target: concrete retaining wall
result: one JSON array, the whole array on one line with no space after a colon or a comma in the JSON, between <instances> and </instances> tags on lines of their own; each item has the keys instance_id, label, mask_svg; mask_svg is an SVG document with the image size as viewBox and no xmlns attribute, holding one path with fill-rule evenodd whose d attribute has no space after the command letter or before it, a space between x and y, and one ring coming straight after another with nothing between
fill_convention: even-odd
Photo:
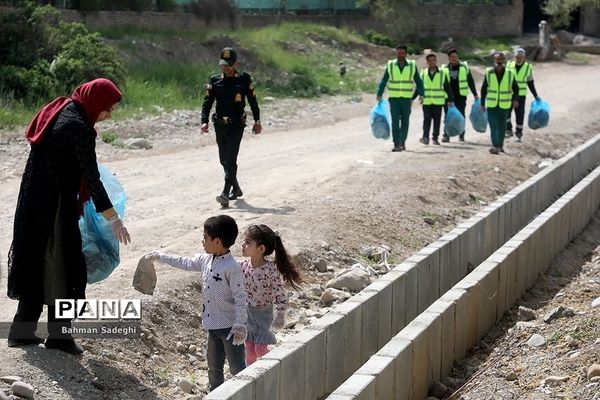
<instances>
[{"instance_id":1,"label":"concrete retaining wall","mask_svg":"<svg viewBox=\"0 0 600 400\"><path fill-rule=\"evenodd\" d=\"M263 399L266 393L274 400L291 398L313 400L334 391L379 350L383 351L389 345L388 341L406 327L412 356L415 362L425 363L429 341L418 335L429 326L423 319L437 315L428 308L450 289L447 296L457 296L456 290L469 294L468 287L455 288L455 284L482 274L480 269L467 276L469 272L489 257L541 212L599 164L600 139L598 135L508 193L430 245L424 248L349 300L334 307L329 313L282 345L205 397L209 400L238 399ZM455 328L465 334L457 334L452 359L465 353L477 339L478 326L461 326ZM361 393L377 389L377 380L362 376L344 384L365 388L354 392ZM448 306L453 312L474 313L467 296ZM534 281L537 274L521 276L517 283L520 293ZM441 313L430 322L441 329L451 323ZM444 366L451 365L449 349L445 349L446 357L439 360ZM416 365L415 371L424 371L424 377L429 377L428 365ZM410 324L420 314L429 309L427 315L417 322ZM426 383L419 382L415 390L422 391ZM424 344L414 352L414 342ZM431 376L436 379L443 374L441 370ZM515 291L511 291L509 298L513 303ZM524 269L518 272L525 275L528 270ZM398 352L397 357L409 357ZM265 387L272 388L271 392L265 392ZM564 225L572 227L567 220Z\"/></svg>"},{"instance_id":2,"label":"concrete retaining wall","mask_svg":"<svg viewBox=\"0 0 600 400\"><path fill-rule=\"evenodd\" d=\"M600 205L600 167L598 167L485 260L473 271L437 300L403 329L327 398L332 400L369 399L421 400L425 398L432 383L451 372L453 361L463 358L466 350L475 346L484 335L546 270L554 258L588 223Z\"/></svg>"}]
</instances>

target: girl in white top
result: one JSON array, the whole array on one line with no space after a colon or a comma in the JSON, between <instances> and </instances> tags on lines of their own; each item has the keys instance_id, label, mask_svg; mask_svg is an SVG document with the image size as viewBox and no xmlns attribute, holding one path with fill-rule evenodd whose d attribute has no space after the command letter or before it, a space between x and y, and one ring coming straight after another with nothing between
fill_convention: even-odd
<instances>
[{"instance_id":1,"label":"girl in white top","mask_svg":"<svg viewBox=\"0 0 600 400\"><path fill-rule=\"evenodd\" d=\"M285 312L288 306L288 296L285 289L285 283L298 290L302 280L297 268L291 260L283 245L279 235L266 225L251 225L245 233L242 248L242 255L250 258L242 261L241 266L244 273L244 280L248 305L247 337L245 345L246 355L246 364L250 365L259 357L267 353L269 344L276 344L276 339L271 328L279 329L283 327L285 319ZM268 261L265 257L275 253L274 262ZM276 309L276 314L274 319L274 305Z\"/></svg>"}]
</instances>

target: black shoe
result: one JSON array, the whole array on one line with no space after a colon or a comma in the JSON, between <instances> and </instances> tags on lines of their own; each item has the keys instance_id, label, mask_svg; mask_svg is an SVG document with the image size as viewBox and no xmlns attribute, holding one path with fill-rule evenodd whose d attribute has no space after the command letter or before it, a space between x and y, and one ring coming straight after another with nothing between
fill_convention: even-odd
<instances>
[{"instance_id":1,"label":"black shoe","mask_svg":"<svg viewBox=\"0 0 600 400\"><path fill-rule=\"evenodd\" d=\"M420 143L427 145L429 144L429 138L427 138L423 137L419 139Z\"/></svg>"},{"instance_id":2,"label":"black shoe","mask_svg":"<svg viewBox=\"0 0 600 400\"><path fill-rule=\"evenodd\" d=\"M505 137L508 138L513 136L513 134L512 130L508 129L505 132Z\"/></svg>"},{"instance_id":3,"label":"black shoe","mask_svg":"<svg viewBox=\"0 0 600 400\"><path fill-rule=\"evenodd\" d=\"M228 195L229 200L235 200L239 197L243 197L243 193L240 187L239 186L235 186L232 188L232 192Z\"/></svg>"},{"instance_id":4,"label":"black shoe","mask_svg":"<svg viewBox=\"0 0 600 400\"><path fill-rule=\"evenodd\" d=\"M396 146L390 151L394 152L398 152L402 151L401 146Z\"/></svg>"},{"instance_id":5,"label":"black shoe","mask_svg":"<svg viewBox=\"0 0 600 400\"><path fill-rule=\"evenodd\" d=\"M9 337L7 341L8 347L20 347L32 345L38 345L44 343L44 339L36 336L35 336L31 338L11 339Z\"/></svg>"},{"instance_id":6,"label":"black shoe","mask_svg":"<svg viewBox=\"0 0 600 400\"><path fill-rule=\"evenodd\" d=\"M406 149L405 145L400 145L399 148L400 150L398 151L405 151Z\"/></svg>"},{"instance_id":7,"label":"black shoe","mask_svg":"<svg viewBox=\"0 0 600 400\"><path fill-rule=\"evenodd\" d=\"M505 153L504 149L502 148L504 147L499 147L498 149L500 153Z\"/></svg>"},{"instance_id":8,"label":"black shoe","mask_svg":"<svg viewBox=\"0 0 600 400\"><path fill-rule=\"evenodd\" d=\"M523 133L519 131L516 131L515 136L516 136L516 140L517 142L521 142L521 140Z\"/></svg>"},{"instance_id":9,"label":"black shoe","mask_svg":"<svg viewBox=\"0 0 600 400\"><path fill-rule=\"evenodd\" d=\"M216 197L216 201L224 207L228 207L229 205L229 197L228 193L224 192L222 193Z\"/></svg>"},{"instance_id":10,"label":"black shoe","mask_svg":"<svg viewBox=\"0 0 600 400\"><path fill-rule=\"evenodd\" d=\"M464 136L459 136L459 140L460 142L464 142L465 140Z\"/></svg>"},{"instance_id":11,"label":"black shoe","mask_svg":"<svg viewBox=\"0 0 600 400\"><path fill-rule=\"evenodd\" d=\"M442 139L442 142L446 143L450 142L450 140L448 136L444 135Z\"/></svg>"},{"instance_id":12,"label":"black shoe","mask_svg":"<svg viewBox=\"0 0 600 400\"><path fill-rule=\"evenodd\" d=\"M437 139L433 139L432 142L434 145L440 145L440 143Z\"/></svg>"},{"instance_id":13,"label":"black shoe","mask_svg":"<svg viewBox=\"0 0 600 400\"><path fill-rule=\"evenodd\" d=\"M83 353L84 349L80 345L76 343L74 339L47 339L45 342L45 347L49 349L57 349L71 354L78 355Z\"/></svg>"},{"instance_id":14,"label":"black shoe","mask_svg":"<svg viewBox=\"0 0 600 400\"><path fill-rule=\"evenodd\" d=\"M491 154L495 154L495 155L499 154L499 149L497 147L493 147L489 149L489 151Z\"/></svg>"}]
</instances>

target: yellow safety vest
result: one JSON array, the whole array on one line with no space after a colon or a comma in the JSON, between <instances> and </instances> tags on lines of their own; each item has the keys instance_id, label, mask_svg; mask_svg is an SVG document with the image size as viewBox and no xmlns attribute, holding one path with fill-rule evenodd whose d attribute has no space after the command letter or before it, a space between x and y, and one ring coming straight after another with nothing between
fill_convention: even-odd
<instances>
[{"instance_id":1,"label":"yellow safety vest","mask_svg":"<svg viewBox=\"0 0 600 400\"><path fill-rule=\"evenodd\" d=\"M469 73L470 69L466 61L460 61L459 64L458 82L459 90L460 95L464 97L468 96L468 82L467 77ZM443 64L442 69L449 75L449 68L447 64Z\"/></svg>"},{"instance_id":2,"label":"yellow safety vest","mask_svg":"<svg viewBox=\"0 0 600 400\"><path fill-rule=\"evenodd\" d=\"M526 96L528 87L527 88L527 83L529 80L532 73L532 68L531 64L526 61L525 60L518 72L516 69L516 63L514 60L507 63L507 69L512 69L516 80L519 87L519 96Z\"/></svg>"},{"instance_id":3,"label":"yellow safety vest","mask_svg":"<svg viewBox=\"0 0 600 400\"><path fill-rule=\"evenodd\" d=\"M414 61L408 60L407 59L404 67L401 72L396 59L388 61L387 66L388 78L389 78L387 83L388 95L391 98L406 98L411 99L413 94L413 90L414 74L416 70L416 65Z\"/></svg>"},{"instance_id":4,"label":"yellow safety vest","mask_svg":"<svg viewBox=\"0 0 600 400\"><path fill-rule=\"evenodd\" d=\"M447 94L444 89L444 84L449 78L443 70L438 69L431 80L428 68L426 68L421 70L421 76L424 86L424 92L423 105L445 105Z\"/></svg>"},{"instance_id":5,"label":"yellow safety vest","mask_svg":"<svg viewBox=\"0 0 600 400\"><path fill-rule=\"evenodd\" d=\"M498 81L494 68L489 67L486 72L485 78L488 84L486 102L486 107L491 108L498 107L504 109L510 109L512 101L512 94L513 96L512 86L514 79L513 69L506 69L501 82Z\"/></svg>"}]
</instances>

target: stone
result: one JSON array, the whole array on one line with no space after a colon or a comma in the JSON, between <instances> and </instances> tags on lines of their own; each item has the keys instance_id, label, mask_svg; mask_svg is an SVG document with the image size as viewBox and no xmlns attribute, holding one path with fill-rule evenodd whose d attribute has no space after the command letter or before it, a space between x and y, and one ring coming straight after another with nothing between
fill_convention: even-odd
<instances>
[{"instance_id":1,"label":"stone","mask_svg":"<svg viewBox=\"0 0 600 400\"><path fill-rule=\"evenodd\" d=\"M369 273L360 268L352 267L351 268L342 272L326 283L326 288L330 288L341 289L346 288L351 291L355 291L357 292L363 289L370 284L370 277Z\"/></svg>"},{"instance_id":2,"label":"stone","mask_svg":"<svg viewBox=\"0 0 600 400\"><path fill-rule=\"evenodd\" d=\"M591 304L592 308L600 307L600 297L599 297L594 300L593 300Z\"/></svg>"},{"instance_id":3,"label":"stone","mask_svg":"<svg viewBox=\"0 0 600 400\"><path fill-rule=\"evenodd\" d=\"M333 288L327 288L323 293L320 299L321 303L328 306L336 301L341 300L345 300L351 297L351 295L344 291Z\"/></svg>"},{"instance_id":4,"label":"stone","mask_svg":"<svg viewBox=\"0 0 600 400\"><path fill-rule=\"evenodd\" d=\"M153 294L156 285L157 279L156 273L153 261L145 255L140 258L136 270L134 274L133 285L134 288L144 294L151 295ZM149 336L146 334L147 338Z\"/></svg>"},{"instance_id":5,"label":"stone","mask_svg":"<svg viewBox=\"0 0 600 400\"><path fill-rule=\"evenodd\" d=\"M514 381L518 379L518 378L517 374L513 371L506 373L505 379L508 381Z\"/></svg>"},{"instance_id":6,"label":"stone","mask_svg":"<svg viewBox=\"0 0 600 400\"><path fill-rule=\"evenodd\" d=\"M545 315L543 319L545 323L549 323L553 320L564 317L570 317L574 316L574 311L571 309L560 306L558 307L554 308L547 313Z\"/></svg>"},{"instance_id":7,"label":"stone","mask_svg":"<svg viewBox=\"0 0 600 400\"><path fill-rule=\"evenodd\" d=\"M149 140L145 138L133 138L126 140L124 143L125 147L133 149L152 149L153 147Z\"/></svg>"},{"instance_id":8,"label":"stone","mask_svg":"<svg viewBox=\"0 0 600 400\"><path fill-rule=\"evenodd\" d=\"M2 390L0 390L0 400L12 400L12 398L5 394L6 393Z\"/></svg>"},{"instance_id":9,"label":"stone","mask_svg":"<svg viewBox=\"0 0 600 400\"><path fill-rule=\"evenodd\" d=\"M190 345L188 348L188 352L191 353L196 353L197 349L197 346L195 345Z\"/></svg>"},{"instance_id":10,"label":"stone","mask_svg":"<svg viewBox=\"0 0 600 400\"><path fill-rule=\"evenodd\" d=\"M519 306L517 315L520 321L528 321L535 320L536 316L533 310L529 308L523 306Z\"/></svg>"},{"instance_id":11,"label":"stone","mask_svg":"<svg viewBox=\"0 0 600 400\"><path fill-rule=\"evenodd\" d=\"M541 335L537 334L533 334L527 342L528 345L532 347L538 347L543 346L546 342L545 338Z\"/></svg>"},{"instance_id":12,"label":"stone","mask_svg":"<svg viewBox=\"0 0 600 400\"><path fill-rule=\"evenodd\" d=\"M15 381L17 382L12 383L11 388L13 394L27 399L34 399L34 387L29 384L19 381Z\"/></svg>"},{"instance_id":13,"label":"stone","mask_svg":"<svg viewBox=\"0 0 600 400\"><path fill-rule=\"evenodd\" d=\"M320 272L322 273L327 272L327 262L323 259L318 259L315 263L315 269Z\"/></svg>"},{"instance_id":14,"label":"stone","mask_svg":"<svg viewBox=\"0 0 600 400\"><path fill-rule=\"evenodd\" d=\"M185 393L191 394L193 385L192 384L188 379L184 378L179 378L177 381L177 386Z\"/></svg>"},{"instance_id":15,"label":"stone","mask_svg":"<svg viewBox=\"0 0 600 400\"><path fill-rule=\"evenodd\" d=\"M569 379L569 376L549 376L542 380L541 384L544 385L550 384L554 383L565 382Z\"/></svg>"},{"instance_id":16,"label":"stone","mask_svg":"<svg viewBox=\"0 0 600 400\"><path fill-rule=\"evenodd\" d=\"M11 375L7 376L0 377L0 381L1 381L8 384L9 385L13 385L11 384L18 381L22 381L22 378L18 376L9 376Z\"/></svg>"},{"instance_id":17,"label":"stone","mask_svg":"<svg viewBox=\"0 0 600 400\"><path fill-rule=\"evenodd\" d=\"M600 364L592 364L588 369L587 376L588 380L591 380L593 377L600 376Z\"/></svg>"},{"instance_id":18,"label":"stone","mask_svg":"<svg viewBox=\"0 0 600 400\"><path fill-rule=\"evenodd\" d=\"M177 342L176 344L176 348L178 352L182 353L186 351L187 350L187 346L186 346L181 342Z\"/></svg>"},{"instance_id":19,"label":"stone","mask_svg":"<svg viewBox=\"0 0 600 400\"><path fill-rule=\"evenodd\" d=\"M104 390L105 389L105 385L100 381L98 377L94 377L91 382L93 386L100 390Z\"/></svg>"},{"instance_id":20,"label":"stone","mask_svg":"<svg viewBox=\"0 0 600 400\"><path fill-rule=\"evenodd\" d=\"M442 383L438 381L435 381L431 386L429 392L430 396L440 399L444 397L448 391L448 388Z\"/></svg>"},{"instance_id":21,"label":"stone","mask_svg":"<svg viewBox=\"0 0 600 400\"><path fill-rule=\"evenodd\" d=\"M165 359L164 358L160 356L155 354L156 355L152 355L151 358L154 363L158 365L164 365L167 363Z\"/></svg>"}]
</instances>

